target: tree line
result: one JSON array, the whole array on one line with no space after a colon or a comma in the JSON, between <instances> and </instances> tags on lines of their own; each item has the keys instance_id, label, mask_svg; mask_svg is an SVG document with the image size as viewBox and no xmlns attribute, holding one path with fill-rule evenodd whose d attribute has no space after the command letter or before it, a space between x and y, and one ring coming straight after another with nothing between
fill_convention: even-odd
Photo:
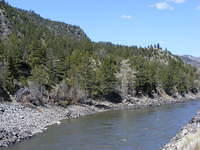
<instances>
[{"instance_id":1,"label":"tree line","mask_svg":"<svg viewBox=\"0 0 200 150\"><path fill-rule=\"evenodd\" d=\"M117 92L122 95L142 96L143 95L152 97L155 95L161 95L165 93L172 96L178 93L183 95L186 93L191 92L196 93L199 89L199 75L197 69L182 62L180 58L171 54L168 50L163 50L159 44L153 46L151 45L146 48L131 46L115 45L111 43L102 42L96 43L86 38L82 39L75 39L68 35L59 35L51 31L45 26L34 24L28 16L22 11L16 11L15 8L10 7L6 7L7 16L12 24L12 34L9 35L7 39L0 41L0 79L1 87L13 94L21 88L29 86L29 81L36 83L48 91L52 91L59 84L64 83L72 94L71 99L91 98L96 99L100 99L106 95L113 92Z\"/></svg>"}]
</instances>

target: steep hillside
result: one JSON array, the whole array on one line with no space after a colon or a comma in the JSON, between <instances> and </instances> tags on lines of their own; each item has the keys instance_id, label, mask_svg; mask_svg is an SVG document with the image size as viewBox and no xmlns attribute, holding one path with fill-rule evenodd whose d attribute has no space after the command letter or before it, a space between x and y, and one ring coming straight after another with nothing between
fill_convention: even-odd
<instances>
[{"instance_id":1,"label":"steep hillside","mask_svg":"<svg viewBox=\"0 0 200 150\"><path fill-rule=\"evenodd\" d=\"M128 95L135 96L146 96L153 97L167 95L176 97L181 94L182 96L189 92L197 93L199 89L199 76L196 69L184 63L180 58L161 48L159 44L145 48L134 46L115 45L115 44L103 42L96 43L91 41L79 27L44 19L38 15L32 12L19 9L12 7L3 1L0 1L0 39L0 87L5 93L6 91L11 95L15 95L17 101L28 101L35 105L41 105L44 103L55 103L64 106L74 103L83 102L89 98L97 100L109 100L113 102L119 102Z\"/></svg>"},{"instance_id":2,"label":"steep hillside","mask_svg":"<svg viewBox=\"0 0 200 150\"><path fill-rule=\"evenodd\" d=\"M81 40L81 39L88 38L81 28L77 26L72 25L59 22L53 21L39 17L41 16L37 14L32 11L26 11L24 10L11 7L3 1L0 1L0 23L1 21L0 28L1 26L0 36L4 38L9 35L13 32L18 32L18 34L23 34L24 29L22 27L26 26L26 24L30 24L34 25L39 26L42 28L46 28L53 33L60 36L68 36L68 37Z\"/></svg>"},{"instance_id":3,"label":"steep hillside","mask_svg":"<svg viewBox=\"0 0 200 150\"><path fill-rule=\"evenodd\" d=\"M5 13L4 8L3 10L1 6L0 8L0 35L1 39L5 39L11 32L11 26L8 19L5 15Z\"/></svg>"},{"instance_id":4,"label":"steep hillside","mask_svg":"<svg viewBox=\"0 0 200 150\"><path fill-rule=\"evenodd\" d=\"M181 56L181 58L185 63L190 64L195 67L200 68L200 57L195 57L188 55L183 55L185 56Z\"/></svg>"}]
</instances>

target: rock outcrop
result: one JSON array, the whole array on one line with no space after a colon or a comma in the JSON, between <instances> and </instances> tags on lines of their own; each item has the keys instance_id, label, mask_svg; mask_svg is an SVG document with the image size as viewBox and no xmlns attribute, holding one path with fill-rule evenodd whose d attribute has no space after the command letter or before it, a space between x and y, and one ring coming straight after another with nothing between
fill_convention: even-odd
<instances>
[{"instance_id":1,"label":"rock outcrop","mask_svg":"<svg viewBox=\"0 0 200 150\"><path fill-rule=\"evenodd\" d=\"M0 7L0 39L2 40L6 39L6 38L11 32L11 28L10 23L8 19L5 15L5 11Z\"/></svg>"}]
</instances>

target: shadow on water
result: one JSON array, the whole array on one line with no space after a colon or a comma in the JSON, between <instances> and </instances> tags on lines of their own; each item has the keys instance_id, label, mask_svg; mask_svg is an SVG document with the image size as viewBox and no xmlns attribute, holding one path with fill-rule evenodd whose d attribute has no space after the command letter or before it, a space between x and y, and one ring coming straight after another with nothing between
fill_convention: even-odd
<instances>
[{"instance_id":1,"label":"shadow on water","mask_svg":"<svg viewBox=\"0 0 200 150\"><path fill-rule=\"evenodd\" d=\"M91 115L77 119L71 120L64 120L61 125L55 125L50 127L46 133L38 135L29 140L13 145L5 150L71 150L155 150L160 148L164 144L168 142L170 138L174 136L178 130L192 118L200 107L200 101L190 101L190 102L179 104L167 105L159 107L149 108L144 109L140 110L123 110L113 111Z\"/></svg>"}]
</instances>

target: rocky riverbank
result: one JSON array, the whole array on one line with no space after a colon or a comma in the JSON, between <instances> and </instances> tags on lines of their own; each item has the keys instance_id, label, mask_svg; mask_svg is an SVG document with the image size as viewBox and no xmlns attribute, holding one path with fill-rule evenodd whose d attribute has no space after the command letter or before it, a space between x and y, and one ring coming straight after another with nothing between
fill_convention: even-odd
<instances>
[{"instance_id":1,"label":"rocky riverbank","mask_svg":"<svg viewBox=\"0 0 200 150\"><path fill-rule=\"evenodd\" d=\"M200 150L200 111L195 115L197 116L193 117L189 123L181 129L181 131L173 138L172 138L170 142L164 146L161 150Z\"/></svg>"},{"instance_id":2,"label":"rocky riverbank","mask_svg":"<svg viewBox=\"0 0 200 150\"><path fill-rule=\"evenodd\" d=\"M81 116L87 115L99 112L101 112L113 109L138 108L157 106L164 104L183 102L189 99L195 99L200 97L200 95L194 95L190 94L183 98L180 97L175 99L168 97L163 97L151 99L145 97L139 98L131 97L127 97L122 103L116 104L110 102L104 101L100 101L88 100L83 104L75 105L71 105L66 108L64 108L57 106L47 105L42 107L38 107L34 108L28 107L19 103L0 103L0 147L6 147L14 143L19 142L22 140L29 138L38 133L44 132L47 128L49 126L53 124L60 124L60 121L64 119L77 118Z\"/></svg>"},{"instance_id":3,"label":"rocky riverbank","mask_svg":"<svg viewBox=\"0 0 200 150\"><path fill-rule=\"evenodd\" d=\"M9 103L5 104L0 104L0 147L6 147L9 145L31 137L37 133L39 133L44 132L47 128L47 126L49 126L53 124L59 124L60 120L72 118L76 118L83 115L86 115L101 111L101 109L96 108L85 105L79 106L81 105L72 105L65 109L61 107L55 106L51 106L32 108L27 107L17 103L13 103L7 104Z\"/></svg>"}]
</instances>

